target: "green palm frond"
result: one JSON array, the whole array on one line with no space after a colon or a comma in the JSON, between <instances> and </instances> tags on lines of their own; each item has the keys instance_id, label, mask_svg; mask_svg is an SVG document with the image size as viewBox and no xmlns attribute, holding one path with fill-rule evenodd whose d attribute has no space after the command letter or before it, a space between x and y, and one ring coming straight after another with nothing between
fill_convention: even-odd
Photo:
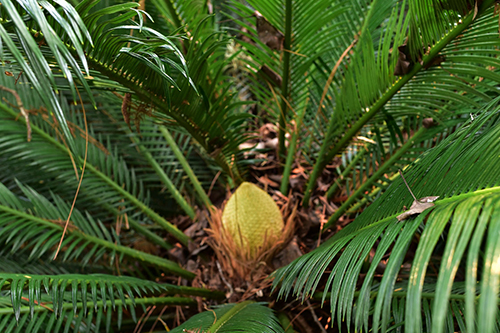
<instances>
[{"instance_id":1,"label":"green palm frond","mask_svg":"<svg viewBox=\"0 0 500 333\"><path fill-rule=\"evenodd\" d=\"M133 167L136 173L136 177L144 184L144 188L155 195L148 204L153 208L157 208L156 201L174 199L193 220L195 218L193 209L189 204L190 200L198 199L199 202L209 206L209 201L205 192L210 186L216 172L211 168L207 167L207 163L201 158L188 133L177 126L164 126L156 123L155 118L147 118L140 121L140 134L130 129L124 120L121 108L123 101L123 96L104 91L94 98L100 106L96 112L87 113L87 120L91 125L93 132L91 136L103 144L108 140L129 167ZM80 134L84 128L82 117L77 117L74 125L79 127ZM164 134L165 130L172 135L173 141L168 141ZM132 126L136 122L132 118L130 121ZM78 107L74 107L73 112L78 112ZM133 103L134 108L141 107ZM158 113L153 113L153 117L158 116ZM182 161L187 161L187 165Z\"/></svg>"},{"instance_id":2,"label":"green palm frond","mask_svg":"<svg viewBox=\"0 0 500 333\"><path fill-rule=\"evenodd\" d=\"M72 296L73 310L77 310L76 303L78 299L76 295L80 294L79 300L83 303L84 312L87 313L88 309L86 301L90 299L93 301L94 309L97 310L97 302L101 301L103 307L106 308L106 299L115 301L115 293L125 306L125 297L132 299L132 304L136 297L141 297L143 294L163 292L171 292L169 286L159 284L154 282L146 281L130 277L118 277L110 275L78 275L74 274L68 275L42 275L2 274L0 284L3 290L9 290L8 296L10 296L15 314L18 320L24 290L27 289L29 293L29 304L31 313L33 314L35 306L41 302L41 294L44 289L52 301L54 312L59 315L64 301L64 293L67 287L71 287L69 295ZM178 292L173 285L174 293Z\"/></svg>"},{"instance_id":3,"label":"green palm frond","mask_svg":"<svg viewBox=\"0 0 500 333\"><path fill-rule=\"evenodd\" d=\"M20 251L13 253L8 250L10 249L5 249L0 252L0 273L10 273L14 272L20 274L50 275L67 274L82 274L91 271L97 274L111 274L113 269L100 263L87 263L85 266L80 263L67 261L63 262L57 261L53 261L47 255L43 255L39 258L30 258L30 254L25 251Z\"/></svg>"},{"instance_id":4,"label":"green palm frond","mask_svg":"<svg viewBox=\"0 0 500 333\"><path fill-rule=\"evenodd\" d=\"M91 8L99 2L91 0L80 3L76 9L64 1L58 2L65 12L64 18L50 3L43 2L43 9L54 18L47 20L37 1L22 1L17 9L8 1L4 6L8 19L2 22L2 36L11 52L43 99L46 105L50 105L56 113L70 147L73 148L73 142L66 124L59 101L56 96L57 88L54 72L48 65L53 64L52 57L56 60L57 67L68 81L74 101L77 96L73 76L83 85L92 100L92 94L90 88L89 77L84 77L77 61L81 61L88 75L89 67L97 69L112 79L121 78L138 84L147 78L158 90L154 92L166 96L171 86L177 87L176 80L168 74L169 70L165 66L171 67L189 81L186 64L182 54L168 38L147 27L126 25L118 27L119 23L127 22L137 14L132 8L137 7L135 3L112 6L90 13ZM144 38L118 34L119 30L138 30L146 35ZM22 16L37 24L28 30L21 17ZM21 44L31 64L28 64L18 50ZM133 73L123 70L134 65L140 69ZM108 19L103 23L97 22L107 15L115 15L112 19ZM17 39L8 33L14 29L17 34ZM36 43L35 37L40 39L41 47ZM46 76L50 82L42 82ZM178 59L178 63L168 57ZM45 42L49 48L42 47ZM125 47L131 43L134 47Z\"/></svg>"},{"instance_id":5,"label":"green palm frond","mask_svg":"<svg viewBox=\"0 0 500 333\"><path fill-rule=\"evenodd\" d=\"M194 31L200 22L209 14L208 5L205 1L199 0L192 0L186 1L178 0L158 1L154 0L152 3L159 13L162 18L163 23L167 24L172 30L183 30L187 33ZM185 43L190 43L187 39Z\"/></svg>"},{"instance_id":6,"label":"green palm frond","mask_svg":"<svg viewBox=\"0 0 500 333\"><path fill-rule=\"evenodd\" d=\"M493 85L482 82L483 75L489 80L498 81L498 74L484 65L491 66L498 61L495 56L496 52L494 45L498 44L496 19L492 17L493 12L488 12L474 22L471 27L452 44L444 48L440 55L444 61L437 67L433 67L419 74L405 85L385 106L381 115L375 117L375 121L384 121L389 130L396 131L400 128L408 133L419 129L415 128L408 129L403 123L409 124L408 114L416 112L420 115L437 118L437 122L450 114L451 109L456 116L475 114L479 106L488 101L497 94ZM330 219L331 223L335 222L355 199L354 195ZM371 179L390 184L390 181L378 178L374 171L373 176L369 173L365 175L370 180L363 186L367 186ZM419 140L415 140L413 145L407 147L413 155L420 145ZM383 165L393 171L405 160L399 159L399 163ZM395 144L389 156L399 147L400 143L393 139L391 143ZM447 129L447 125L440 123L441 130L445 133L453 129L453 127ZM395 126L392 126L387 117L392 118L396 120ZM384 166L377 169L377 173L382 173ZM364 163L367 157L363 157L359 162ZM426 95L425 100L416 97ZM335 185L329 193L337 189ZM358 197L363 191L356 192ZM440 110L438 115L434 110ZM392 132L390 137L396 137ZM400 117L405 117L402 122ZM379 140L384 138L383 134ZM457 90L462 92L457 94Z\"/></svg>"},{"instance_id":7,"label":"green palm frond","mask_svg":"<svg viewBox=\"0 0 500 333\"><path fill-rule=\"evenodd\" d=\"M92 311L87 317L82 307L82 302L77 303L78 311L74 312L71 304L64 304L62 307L62 314L58 316L46 306L35 306L35 312L31 317L28 306L22 306L20 310L19 324L16 320L11 308L0 303L0 329L4 332L17 332L21 330L25 332L66 332L70 330L81 332L111 332L115 329L133 330L137 326L135 323L131 326L124 327L125 321L121 317L113 323L113 314L122 314L124 305L131 305L132 301L128 299L123 303L118 298L115 302L117 310L111 312L112 304L111 300L106 302L108 308L107 312L103 310L102 303L98 302L98 308L95 314ZM145 297L136 300L136 305L140 305L145 307L162 306L193 306L195 302L191 298L175 297ZM136 317L135 311L130 311L132 317ZM86 303L90 306L94 304L91 300Z\"/></svg>"},{"instance_id":8,"label":"green palm frond","mask_svg":"<svg viewBox=\"0 0 500 333\"><path fill-rule=\"evenodd\" d=\"M371 24L370 20L365 21L360 28L360 34L353 43L353 54L350 58L343 76L343 81L329 93L333 99L331 107L333 112L329 115L330 121L322 139L321 145L313 171L309 180L303 204L308 205L309 198L318 176L329 161L344 148L357 132L359 132L370 118L370 106L381 107L377 105L383 97L383 87L391 87L395 80L393 73L396 58L390 54L391 43L398 46L402 42L407 24L407 20L401 14L405 7L405 1L399 6L393 7L386 26ZM369 12L383 12L387 10L387 5L379 1L374 3ZM377 33L382 27L386 28L383 33L382 38ZM332 149L332 142L338 141ZM350 128L347 133L345 128ZM375 22L379 21L374 17Z\"/></svg>"},{"instance_id":9,"label":"green palm frond","mask_svg":"<svg viewBox=\"0 0 500 333\"><path fill-rule=\"evenodd\" d=\"M498 43L498 37L489 31L497 27L496 19L492 18L493 8L484 2L476 17L473 11L463 19L463 23L453 27L449 34L433 45L423 58L422 63L415 63L410 72L399 79L392 77L396 58L394 49L390 57L390 35L400 36L392 40L394 45L401 45L407 21L401 19L404 7L399 10L395 10L389 22L396 22L387 26L384 32L388 38L382 38L377 52L370 51L371 45L368 33L365 41L360 37L354 50L354 55L345 73L345 80L335 98L334 112L329 127L321 144L321 149L309 181L304 203L305 205L324 166L331 161L333 157L342 152L346 145L368 124L374 120L380 119L384 109L396 119L413 114L437 119L441 119L452 111L457 115L462 105L473 105L478 109L483 102L495 97L497 93L491 90L491 84L481 83L483 76L492 82L498 82L497 73L488 70L489 63L498 61L493 58L497 51L493 45ZM432 61L436 61L439 66L426 69L427 65L432 65ZM470 91L471 85L481 86L477 91ZM424 102L419 96L428 96ZM366 55L375 54L376 58L371 58ZM475 41L479 37L484 43Z\"/></svg>"},{"instance_id":10,"label":"green palm frond","mask_svg":"<svg viewBox=\"0 0 500 333\"><path fill-rule=\"evenodd\" d=\"M156 202L165 197L159 192L157 172L168 180L168 174L173 181L169 189L179 203L184 205L194 220L194 211L179 192L189 183L188 175L194 185L183 191L194 194L196 189L201 202L205 204L210 202L193 172L178 172L183 169L190 170L187 164L183 167L176 156L172 148L175 141L167 142L158 126L150 120L143 121L141 136L131 133L122 118L119 98L111 94L111 98L104 93L94 98L99 104L103 117L98 117L101 113L91 112L87 113L90 139L87 161L91 167L95 166L97 173L85 173L81 195L76 205L82 209L97 212L102 219L109 219L109 211L115 216L126 214L130 217L134 212L134 206L147 207L149 200L149 190L154 190ZM0 167L5 169L3 183L16 177L39 189L43 186L51 189L68 200L73 196L76 186L75 172L65 148L56 142L57 128L40 110L41 102L32 95L29 85L21 83L16 88L27 110L38 110L43 117L30 117L35 132L39 132L46 140L39 141L36 133L34 142L25 142L21 124L10 124L6 119L15 120L6 115L4 126L8 133L16 132L17 141L13 141L11 136L3 138L11 143L4 143L5 151L16 155L16 158L9 158ZM74 107L72 112L66 105L65 112L71 129L76 135L77 154L82 162L85 155L85 124L78 107ZM204 176L205 188L209 187L215 172L207 173L206 163L200 166L200 158L194 158L193 145L187 135L177 137L197 172ZM139 224L131 219L131 226L161 246L169 248L165 241L144 229L138 230ZM16 173L9 172L13 164L20 163L19 158L28 164L33 163L40 165L40 169L26 168L16 168ZM2 76L0 82L7 87L15 88L11 78ZM122 194L128 196L132 195L136 204L129 205L128 200L124 201ZM44 142L48 142L55 149L47 156L47 148ZM23 148L34 153L17 155ZM108 215L98 211L104 205ZM14 103L13 96L7 96L8 101ZM38 161L33 157L43 155ZM174 203L169 214L176 208ZM47 179L58 179L49 183ZM164 202L159 206L165 210ZM13 71L15 67L11 65L9 69ZM54 136L51 140L46 134ZM152 213L161 221L161 217ZM47 171L40 174L40 170Z\"/></svg>"},{"instance_id":11,"label":"green palm frond","mask_svg":"<svg viewBox=\"0 0 500 333\"><path fill-rule=\"evenodd\" d=\"M116 5L93 11L92 8L99 2L95 0L82 1L71 13L85 29L85 33L93 38L92 43L84 40L78 46L68 47L65 43L70 43L74 32L67 32L62 40L56 37L54 43L64 46L64 52L68 57L82 49L82 61L95 71L84 77L76 63L71 66L78 75L76 82L84 85L89 93L91 88L109 86L110 79L128 89L145 105L155 108L188 132L209 154L213 154L216 162L228 173L240 178L237 169L232 170L231 161L238 151L238 144L247 139L240 128L244 115L237 109L241 106L234 101L226 83L221 75L225 64L224 52L225 38L220 34L200 36L199 31L204 25L212 26L206 16L197 25L198 31L191 31L193 42L184 55L177 46L176 37L167 36L144 25L142 16L133 10L139 4L133 3ZM34 41L29 46L29 50L38 49L33 36L45 37L46 31L35 28L24 33L26 38ZM42 48L37 54L44 63L52 63L46 59L59 54L52 48ZM9 51L15 55L22 41L11 39L6 29L4 38L9 37ZM52 96L50 102L58 107L62 114L61 107L54 92L43 91L46 96ZM14 6L8 6L8 18L28 14L23 11L20 15ZM69 136L69 129L65 131L66 122L61 118L64 133ZM70 148L74 148L72 138L68 137ZM135 16L140 17L138 24L131 20ZM15 59L22 64L24 59L20 56ZM74 85L71 80L69 87L74 93ZM27 64L22 66L24 71L30 70ZM66 69L65 63L60 62L59 67ZM38 6L35 1L30 1L32 6ZM6 21L5 27L11 26L10 21ZM172 89L183 91L172 94ZM193 80L190 76L190 70L194 75ZM67 3L64 8L72 8ZM52 73L47 77L54 78ZM68 28L69 24L63 26Z\"/></svg>"},{"instance_id":12,"label":"green palm frond","mask_svg":"<svg viewBox=\"0 0 500 333\"><path fill-rule=\"evenodd\" d=\"M465 299L466 287L463 282L454 282L451 288L449 304L445 305L446 318L444 321L444 332L457 332L455 331L465 332L469 331L465 323L466 319L465 314ZM394 288L395 292L392 293L392 297L390 309L384 310L390 313L387 318L391 326L389 327L386 321L381 327L387 327L387 332L391 332L404 327L405 321L406 309L407 285L400 283L395 283ZM432 321L433 309L436 305L436 285L435 281L427 279L422 289L422 324L420 332L433 332ZM376 284L370 292L370 297L376 297L379 290ZM364 306L356 310L356 314L361 316L368 309ZM497 330L500 325L500 316L497 316L495 323ZM323 297L322 293L318 293L313 296L319 300ZM374 311L374 304L372 303L369 311ZM373 327L373 331L377 332L381 329ZM364 327L370 327L367 322ZM329 298L330 294L325 297ZM355 295L359 295L358 291Z\"/></svg>"},{"instance_id":13,"label":"green palm frond","mask_svg":"<svg viewBox=\"0 0 500 333\"><path fill-rule=\"evenodd\" d=\"M429 272L429 261L441 237L447 239L442 258L448 258L440 264L432 310L432 332L442 332L446 321L452 284L462 278L465 280L465 320L467 331L492 332L496 321L499 285L496 263L500 258L500 246L497 241L500 230L498 221L500 192L499 188L500 170L495 167L500 151L500 130L497 98L478 116L414 162L405 172L407 181L417 197L440 195L435 207L401 223L395 218L402 210L403 205L410 206L412 199L402 181L398 180L372 205L353 222L315 250L275 273L275 286L281 285L279 295L302 294L303 299L315 292L329 264L338 257L324 285L324 290L329 293L332 312L339 325L343 321L367 329L368 317L373 319L372 329L386 331L390 323L394 286L409 246L420 226L423 227L407 283L404 324L407 332L419 332L422 324L421 312L423 280ZM376 251L360 290L355 287L364 262L375 245ZM378 264L387 253L391 253L380 284L374 281L374 274ZM374 303L374 313L369 312ZM374 285L377 291L372 294ZM457 275L459 268L463 273ZM358 289L357 300L355 294Z\"/></svg>"},{"instance_id":14,"label":"green palm frond","mask_svg":"<svg viewBox=\"0 0 500 333\"><path fill-rule=\"evenodd\" d=\"M272 310L261 303L256 303L252 301L245 301L238 304L227 304L216 308L212 310L201 313L194 316L184 323L171 331L172 333L189 331L194 332L236 332L240 331L249 332L284 332Z\"/></svg>"},{"instance_id":15,"label":"green palm frond","mask_svg":"<svg viewBox=\"0 0 500 333\"><path fill-rule=\"evenodd\" d=\"M427 47L433 45L449 32L463 16L467 15L470 10L479 5L476 1L469 0L441 1L423 0L410 2L409 11L409 15L411 19L409 28L408 43L413 59L417 59Z\"/></svg>"},{"instance_id":16,"label":"green palm frond","mask_svg":"<svg viewBox=\"0 0 500 333\"><path fill-rule=\"evenodd\" d=\"M282 77L282 84L278 91L268 89L272 84L268 82L256 82L252 89L258 97L268 108L266 112L271 113L279 122L280 149L284 154L284 135L288 118L295 119L300 111L305 105L309 97L310 75L304 75L310 71L312 64L331 47L326 41L335 38L341 28L339 24L331 24L346 11L346 6L332 6L329 1L303 2L285 2L249 1L250 5L254 8L272 25L284 35L283 51L279 52L274 51L267 45L258 39L258 32L255 28L256 24L247 19L235 21L249 31L242 34L251 39L252 43L240 41L246 53L253 61L247 65L252 69L251 73L260 73L264 65ZM233 0L232 4L233 10L240 18L246 18L254 16L251 9ZM315 20L307 19L316 16Z\"/></svg>"},{"instance_id":17,"label":"green palm frond","mask_svg":"<svg viewBox=\"0 0 500 333\"><path fill-rule=\"evenodd\" d=\"M154 221L170 232L183 243L187 244L188 237L145 204L145 194L141 183L137 181L134 170L130 170L120 157L112 153L107 154L96 145L89 145L88 160L86 164L87 171L82 181L82 195L91 199L93 205L100 202L110 207L110 211L122 210L126 212L122 207L136 207ZM39 165L39 170L46 170L46 177L60 183L66 190L71 189L73 194L67 195L67 199L73 195L77 185L74 169L66 148L52 136L53 128L46 122L41 119L42 128L32 124L33 136L32 142L26 142L23 126L15 121L16 113L0 102L3 132L2 145L8 155L26 161L23 163L34 163ZM85 154L85 138L80 136L74 139L75 143L77 156L75 162L81 165ZM10 158L6 163L21 163ZM112 146L107 151L113 152ZM129 202L124 204L123 199ZM26 154L29 150L32 154Z\"/></svg>"},{"instance_id":18,"label":"green palm frond","mask_svg":"<svg viewBox=\"0 0 500 333\"><path fill-rule=\"evenodd\" d=\"M39 47L39 43L47 44L51 51L54 58L64 77L68 82L73 94L73 97L76 101L76 91L74 87L75 78L84 83L85 90L90 93L90 89L84 78L82 67L88 74L89 70L82 44L86 41L92 45L92 39L86 27L72 6L65 1L60 1L63 14L55 9L49 2L44 1L40 4L35 1L27 0L19 1L15 4L9 0L2 2L2 18L0 18L0 57L4 58L4 45L5 45L30 81L50 111L55 113L70 147L73 148L73 141L65 121L65 116L56 95L58 89L53 71L50 67L52 61L47 59ZM65 35L68 40L62 41L58 36L58 32ZM75 49L75 56L70 51L68 45ZM34 36L44 36L37 40ZM30 28L25 24L29 22ZM68 68L74 68L73 72ZM82 63L80 67L78 60Z\"/></svg>"},{"instance_id":19,"label":"green palm frond","mask_svg":"<svg viewBox=\"0 0 500 333\"><path fill-rule=\"evenodd\" d=\"M375 132L374 138L377 144L365 144L364 148L352 147L347 148L353 156L350 158L351 162L347 165L337 181L327 190L327 197L331 198L335 192L342 186L340 182L345 183L348 198L329 218L324 227L325 230L333 225L346 212L358 210L371 202L392 183L393 179L389 179L385 175L397 173L397 170L409 164L428 148L429 144L437 144L446 138L448 132L463 121L462 119L453 119L443 122L439 125L427 126L422 125L422 118L416 119L407 118L406 133L411 133L406 140L395 122L393 128L390 121L386 121L384 126L375 125L370 133ZM365 194L373 188L369 195Z\"/></svg>"},{"instance_id":20,"label":"green palm frond","mask_svg":"<svg viewBox=\"0 0 500 333\"><path fill-rule=\"evenodd\" d=\"M46 198L27 187L19 185L25 196L31 204L22 201L2 184L0 184L0 210L2 214L0 221L0 241L11 248L11 252L31 250L30 254L31 258L41 257L54 246L58 244L62 236L65 218L68 216L70 205L53 195L54 205ZM108 231L100 221L96 221L89 215L85 216L77 210L73 210L71 225L61 247L69 247L63 251L63 260L74 260L79 259L84 265L91 259L96 262L105 255L113 262L119 256L125 255L129 257L191 279L193 274L181 268L174 262L121 245L117 244L117 238Z\"/></svg>"},{"instance_id":21,"label":"green palm frond","mask_svg":"<svg viewBox=\"0 0 500 333\"><path fill-rule=\"evenodd\" d=\"M182 89L181 94L177 94L174 105L182 112L196 124L195 132L188 131L196 140L228 175L236 180L240 177L238 168L242 163L238 145L249 139L249 134L244 132L244 125L248 116L245 112L247 103L238 100L236 91L231 85L231 79L226 76L226 69L230 60L226 55L227 44L229 40L226 33L221 30L215 14L212 15L211 6L204 1L196 0L182 1L170 0L165 2L159 1L152 1L154 9L158 11L160 18L164 25L174 31L180 30L185 32L189 38L180 40L180 46L184 51L192 78L200 92L201 98L195 98L188 90Z\"/></svg>"},{"instance_id":22,"label":"green palm frond","mask_svg":"<svg viewBox=\"0 0 500 333\"><path fill-rule=\"evenodd\" d=\"M100 72L104 75L136 91L137 94L147 96L153 94L169 99L171 86L179 88L178 78L182 77L191 83L185 58L173 41L177 37L168 37L157 31L143 25L142 15L131 9L137 7L138 3L129 3L110 6L95 11L91 9L98 4L99 0L88 0L80 3L76 8L88 28L90 34L95 36L93 45L85 44L89 66ZM136 15L139 19L139 23L130 20ZM149 86L141 86L146 79L150 82ZM105 16L106 20L102 21Z\"/></svg>"},{"instance_id":23,"label":"green palm frond","mask_svg":"<svg viewBox=\"0 0 500 333\"><path fill-rule=\"evenodd\" d=\"M3 332L9 332L22 327L27 332L35 332L42 326L47 331L56 332L67 329L72 326L76 326L78 331L98 331L102 321L106 318L106 332L110 329L110 318L113 314L118 318L116 325L120 327L124 311L130 314L135 322L137 321L135 310L135 306L162 305L197 305L193 299L186 297L173 296L166 297L165 295L183 294L188 295L206 295L201 289L182 287L168 284L160 284L130 277L106 275L81 275L75 274L53 275L7 274L1 273L0 278L0 326ZM152 297L159 294L161 297Z\"/></svg>"},{"instance_id":24,"label":"green palm frond","mask_svg":"<svg viewBox=\"0 0 500 333\"><path fill-rule=\"evenodd\" d=\"M98 152L101 161L108 160L112 154L121 158L129 169L133 168L137 183L144 188L138 193L132 192L136 197L154 209L153 203L145 201L145 192L160 196L159 191L166 187L167 195L162 195L157 201L173 198L176 202L193 221L196 217L194 210L183 195L186 191L185 187L190 187L185 171L178 160L181 156L174 153L179 147L174 139L170 142L166 141L160 130L163 126L155 124L151 119L142 120L140 127L140 133L134 133L122 119L121 104L121 99L114 95L103 92L95 100L101 104L98 112L88 115L88 121L93 124L91 136L101 142L109 140L110 144L104 144ZM188 134L180 134L177 140L183 143L187 155L192 154L194 149ZM73 124L83 131L84 126L82 117L76 117ZM191 172L192 179L197 182L197 177ZM125 189L129 189L131 184L126 184ZM120 168L111 168L116 171ZM120 179L119 184L124 182ZM182 155L183 160L186 156Z\"/></svg>"}]
</instances>

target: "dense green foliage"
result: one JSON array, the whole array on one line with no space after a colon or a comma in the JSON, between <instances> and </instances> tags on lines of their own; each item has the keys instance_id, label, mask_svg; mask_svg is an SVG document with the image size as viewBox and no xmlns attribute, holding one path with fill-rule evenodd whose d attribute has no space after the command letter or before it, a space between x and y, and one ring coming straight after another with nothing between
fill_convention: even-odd
<instances>
[{"instance_id":1,"label":"dense green foliage","mask_svg":"<svg viewBox=\"0 0 500 333\"><path fill-rule=\"evenodd\" d=\"M333 323L339 330L366 331L492 332L500 330L498 307L500 282L500 176L499 33L494 1L301 0L253 1L154 0L145 4L91 0L78 1L2 0L0 4L0 235L0 331L133 331L140 313L151 328L154 307L168 309L154 314L172 323L176 306L198 306L194 296L223 304L224 292L188 286L197 275L181 265L171 251L191 248L192 239L171 220L183 214L191 224L199 223L215 202L212 190L221 192L250 178L248 166L258 162L241 144L257 137L256 129L267 123L278 124L278 154L281 194L301 192L300 211L319 204L313 197L345 197L319 233L333 229L344 215L356 219L315 249L274 273L274 297L329 302ZM266 305L249 301L221 306L192 317L173 331L280 332L291 328ZM414 201L397 172L401 168L416 197L440 196L433 207L400 223L396 217ZM293 167L305 169L307 184L297 190L290 182ZM328 190L317 188L320 181L328 181ZM137 245L154 244L153 249ZM69 227L64 226L71 211Z\"/></svg>"}]
</instances>

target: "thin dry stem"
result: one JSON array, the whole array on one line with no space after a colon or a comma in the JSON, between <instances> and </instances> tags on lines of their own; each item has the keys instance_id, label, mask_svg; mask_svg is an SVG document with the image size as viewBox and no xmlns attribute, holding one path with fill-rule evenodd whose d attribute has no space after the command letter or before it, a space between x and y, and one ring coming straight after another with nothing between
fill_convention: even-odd
<instances>
[{"instance_id":1,"label":"thin dry stem","mask_svg":"<svg viewBox=\"0 0 500 333\"><path fill-rule=\"evenodd\" d=\"M59 243L55 254L53 260L56 259L61 247L65 234L67 230L72 213L75 206L83 178L85 170L87 158L89 138L88 126L86 116L84 105L81 97L77 88L76 89L79 96L82 108L84 120L86 136L85 148L85 152L81 175L79 181L78 185L73 201L70 211L68 215L64 229Z\"/></svg>"},{"instance_id":2,"label":"thin dry stem","mask_svg":"<svg viewBox=\"0 0 500 333\"><path fill-rule=\"evenodd\" d=\"M15 97L17 105L19 109L25 120L27 129L27 141L30 142L32 137L31 134L32 130L31 129L29 117L28 113L24 108L21 98L15 90L0 85L0 90L3 90L11 94Z\"/></svg>"},{"instance_id":3,"label":"thin dry stem","mask_svg":"<svg viewBox=\"0 0 500 333\"><path fill-rule=\"evenodd\" d=\"M164 306L159 314L156 319L151 328L149 332L152 333L156 326L158 322L161 322L163 324L166 331L168 332L171 330L167 327L169 326L160 318L162 317L164 313L168 308L167 306Z\"/></svg>"},{"instance_id":4,"label":"thin dry stem","mask_svg":"<svg viewBox=\"0 0 500 333\"><path fill-rule=\"evenodd\" d=\"M53 123L51 123L52 126L55 132L57 137L60 138L67 151L72 164L76 179L79 180L80 178L76 164L74 160L73 154L72 154L70 149L66 142L64 135L59 132L58 128L58 124L57 120L54 115L52 115L53 119Z\"/></svg>"},{"instance_id":5,"label":"thin dry stem","mask_svg":"<svg viewBox=\"0 0 500 333\"><path fill-rule=\"evenodd\" d=\"M411 190L406 180L403 175L402 171L400 170L398 170L405 184L415 201L417 201L416 197L415 196Z\"/></svg>"},{"instance_id":6,"label":"thin dry stem","mask_svg":"<svg viewBox=\"0 0 500 333\"><path fill-rule=\"evenodd\" d=\"M308 299L306 302L308 304L308 308L311 313L312 317L316 320L315 321L320 329L322 333L327 333L327 332L324 327L323 327L316 314L313 307Z\"/></svg>"},{"instance_id":7,"label":"thin dry stem","mask_svg":"<svg viewBox=\"0 0 500 333\"><path fill-rule=\"evenodd\" d=\"M219 170L212 181L211 185L210 186L209 191L207 193L208 196L210 197L212 191L215 184L217 180L221 174L221 172L223 171Z\"/></svg>"},{"instance_id":8,"label":"thin dry stem","mask_svg":"<svg viewBox=\"0 0 500 333\"><path fill-rule=\"evenodd\" d=\"M320 113L324 115L321 111L322 111L323 104L324 100L326 97L328 90L339 67L342 61L347 55L348 53L357 42L357 38L355 38L352 42L346 49L341 56L335 65L331 72L327 82L325 85L322 96L318 105L318 109L317 113L319 114Z\"/></svg>"},{"instance_id":9,"label":"thin dry stem","mask_svg":"<svg viewBox=\"0 0 500 333\"><path fill-rule=\"evenodd\" d=\"M231 295L232 295L234 291L230 283L226 280L222 271L221 265L220 265L219 261L216 261L216 265L218 269L220 276L225 285L229 288L230 294Z\"/></svg>"},{"instance_id":10,"label":"thin dry stem","mask_svg":"<svg viewBox=\"0 0 500 333\"><path fill-rule=\"evenodd\" d=\"M35 299L34 302L35 305L38 305L52 312L53 312L55 311L51 308L45 305L45 303L40 302ZM29 298L23 297L20 298L24 300L24 301L29 302Z\"/></svg>"}]
</instances>

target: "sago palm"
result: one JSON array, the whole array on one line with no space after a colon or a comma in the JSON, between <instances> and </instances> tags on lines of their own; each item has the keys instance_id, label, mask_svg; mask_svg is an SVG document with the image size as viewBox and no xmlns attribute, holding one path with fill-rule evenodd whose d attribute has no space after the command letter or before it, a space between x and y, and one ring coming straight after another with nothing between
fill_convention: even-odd
<instances>
[{"instance_id":1,"label":"sago palm","mask_svg":"<svg viewBox=\"0 0 500 333\"><path fill-rule=\"evenodd\" d=\"M2 96L6 98L1 104L1 223L2 258L0 283L2 300L0 326L3 331L60 331L72 328L76 331L127 330L139 329L137 322L136 307L149 310L180 306L196 306L197 302L188 296L199 296L214 300L223 298L223 293L202 288L185 287L150 281L162 275L172 282L178 277L190 281L196 276L165 257L176 246L187 246L191 239L166 219L166 215L185 214L196 222L195 205L210 207L211 202L206 192L218 171L238 180L240 164L234 162L235 155L239 155L238 144L247 139L242 127L245 116L238 108L243 104L233 98L234 91L224 76L226 35L217 31L213 19L204 12L182 13L192 26L188 29L167 25L162 32L142 24L152 19L134 3L107 6L96 1L83 1L74 7L67 2L1 1L1 58L5 74L1 78ZM245 307L225 307L231 314L260 313L263 323L255 322L255 331L280 330L272 311L260 304L247 303ZM139 244L150 243L162 249L163 255L155 255L150 246L140 248ZM172 320L175 310L167 313L164 319ZM109 274L125 274L137 277L115 276Z\"/></svg>"},{"instance_id":2,"label":"sago palm","mask_svg":"<svg viewBox=\"0 0 500 333\"><path fill-rule=\"evenodd\" d=\"M344 197L319 232L327 236L340 229L336 223L356 219L313 251L273 273L276 295L330 303L333 326L352 331L465 331L492 332L498 329L499 260L500 256L498 201L499 170L498 57L499 36L493 1L349 1L263 0L215 2L189 0L105 4L90 0L70 4L64 1L2 0L0 11L0 57L2 61L0 116L0 239L2 246L0 282L0 329L8 331L121 330L136 326L127 319L137 320L136 306L147 322L157 306L197 306L193 296L221 301L224 292L174 285L179 279L188 285L196 275L167 256L179 248L190 248L191 238L167 218L185 214L195 224L204 216L198 209L212 210L211 188L233 187L249 176L246 168L255 161L240 145L253 137L250 111L278 125L280 192L301 201L298 210L318 209L321 201L310 199ZM279 332L287 329L264 304L247 302L222 306L195 316L176 330ZM398 222L397 218L414 200L397 172L400 168L416 197L439 196L432 208ZM293 167L305 170L305 187L290 185ZM161 276L171 284L151 282ZM174 313L171 309L162 316L171 320ZM71 218L64 237L63 230L71 211ZM319 179L330 187L316 188ZM262 33L265 25L271 42ZM136 244L155 244L147 249ZM252 92L241 99L242 90Z\"/></svg>"}]
</instances>

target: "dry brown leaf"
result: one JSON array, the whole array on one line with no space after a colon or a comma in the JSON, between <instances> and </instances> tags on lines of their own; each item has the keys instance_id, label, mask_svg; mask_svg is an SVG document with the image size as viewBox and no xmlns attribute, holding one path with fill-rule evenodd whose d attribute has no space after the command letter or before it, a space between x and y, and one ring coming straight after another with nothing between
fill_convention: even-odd
<instances>
[{"instance_id":1,"label":"dry brown leaf","mask_svg":"<svg viewBox=\"0 0 500 333\"><path fill-rule=\"evenodd\" d=\"M433 118L424 118L422 122L423 126L426 128L430 128L436 126L437 126L437 124L434 120Z\"/></svg>"},{"instance_id":2,"label":"dry brown leaf","mask_svg":"<svg viewBox=\"0 0 500 333\"><path fill-rule=\"evenodd\" d=\"M263 65L259 71L258 70L258 75L262 77L266 80L273 84L274 86L281 87L282 85L282 78L279 74L274 71L269 67L267 65Z\"/></svg>"},{"instance_id":3,"label":"dry brown leaf","mask_svg":"<svg viewBox=\"0 0 500 333\"><path fill-rule=\"evenodd\" d=\"M439 196L429 196L427 197L421 198L417 200L414 200L410 209L397 216L398 221L402 221L413 215L416 215L421 213L427 209L435 205L434 204L433 202L439 198Z\"/></svg>"},{"instance_id":4,"label":"dry brown leaf","mask_svg":"<svg viewBox=\"0 0 500 333\"><path fill-rule=\"evenodd\" d=\"M397 48L398 54L398 58L394 72L395 77L396 76L402 76L410 72L413 67L413 61L412 61L407 48L406 41L405 43L401 45Z\"/></svg>"},{"instance_id":5,"label":"dry brown leaf","mask_svg":"<svg viewBox=\"0 0 500 333\"><path fill-rule=\"evenodd\" d=\"M270 186L277 188L279 187L279 184L273 181L266 175L263 176L256 179L265 186L266 189L269 185Z\"/></svg>"},{"instance_id":6,"label":"dry brown leaf","mask_svg":"<svg viewBox=\"0 0 500 333\"><path fill-rule=\"evenodd\" d=\"M283 45L284 35L267 21L257 10L253 13L257 20L256 25L257 30L260 41L266 45L273 50L281 51Z\"/></svg>"},{"instance_id":7,"label":"dry brown leaf","mask_svg":"<svg viewBox=\"0 0 500 333\"><path fill-rule=\"evenodd\" d=\"M126 92L123 98L121 109L124 120L130 129L131 129L130 120L131 99L131 94Z\"/></svg>"}]
</instances>

